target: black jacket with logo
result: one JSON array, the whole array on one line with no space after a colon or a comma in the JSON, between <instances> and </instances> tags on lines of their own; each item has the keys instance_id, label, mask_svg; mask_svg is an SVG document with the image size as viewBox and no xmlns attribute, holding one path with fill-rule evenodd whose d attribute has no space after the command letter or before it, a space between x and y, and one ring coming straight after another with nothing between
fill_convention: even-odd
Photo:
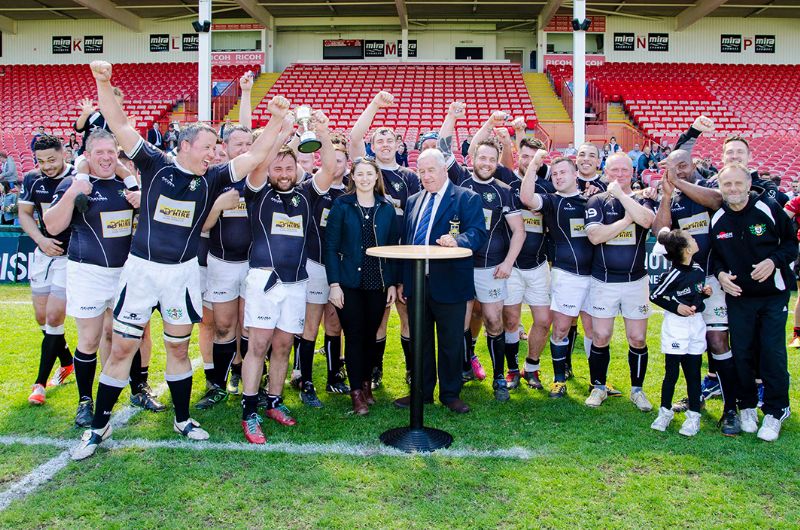
<instances>
[{"instance_id":1,"label":"black jacket with logo","mask_svg":"<svg viewBox=\"0 0 800 530\"><path fill-rule=\"evenodd\" d=\"M705 308L703 300L707 297L703 292L706 274L701 266L694 262L688 265L674 263L671 270L662 274L659 278L655 288L651 291L650 300L667 311L680 316L678 312L678 305L683 304L690 307L694 306L696 314L701 313Z\"/></svg>"},{"instance_id":2,"label":"black jacket with logo","mask_svg":"<svg viewBox=\"0 0 800 530\"><path fill-rule=\"evenodd\" d=\"M712 216L710 234L712 242L714 277L723 271L736 275L734 283L742 288L742 296L768 296L786 292L792 279L790 265L797 256L797 237L790 220L778 203L765 195L752 192L746 205L741 211L733 211L726 204ZM772 259L776 267L771 278L761 282L752 279L753 266L768 258Z\"/></svg>"}]
</instances>

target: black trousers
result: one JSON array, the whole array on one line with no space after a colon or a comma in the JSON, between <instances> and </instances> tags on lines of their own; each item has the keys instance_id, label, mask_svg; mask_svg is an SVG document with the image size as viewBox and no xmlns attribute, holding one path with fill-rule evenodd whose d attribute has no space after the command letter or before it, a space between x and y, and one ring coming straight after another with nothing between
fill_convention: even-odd
<instances>
[{"instance_id":1,"label":"black trousers","mask_svg":"<svg viewBox=\"0 0 800 530\"><path fill-rule=\"evenodd\" d=\"M762 378L764 386L763 412L780 419L789 408L789 375L787 365L787 356L785 330L790 292L783 294L761 297L726 296L731 347L739 385L738 404L740 408L755 408L758 403L756 377Z\"/></svg>"},{"instance_id":2,"label":"black trousers","mask_svg":"<svg viewBox=\"0 0 800 530\"><path fill-rule=\"evenodd\" d=\"M342 309L336 308L345 337L345 361L352 390L360 389L363 382L371 380L371 372L375 362L376 334L382 320L386 304L386 292L382 290L365 290L342 287L344 298L344 304Z\"/></svg>"},{"instance_id":3,"label":"black trousers","mask_svg":"<svg viewBox=\"0 0 800 530\"><path fill-rule=\"evenodd\" d=\"M464 357L463 325L466 312L466 302L452 303L442 303L434 301L427 295L423 305L423 331L422 335L423 361L423 391L425 400L432 400L438 376L440 401L445 404L459 397L462 385L462 361ZM413 323L416 313L414 300L409 299L409 320ZM426 292L429 292L428 280L426 277ZM412 326L412 343L419 338L413 336ZM436 342L438 342L438 357L436 353Z\"/></svg>"}]
</instances>

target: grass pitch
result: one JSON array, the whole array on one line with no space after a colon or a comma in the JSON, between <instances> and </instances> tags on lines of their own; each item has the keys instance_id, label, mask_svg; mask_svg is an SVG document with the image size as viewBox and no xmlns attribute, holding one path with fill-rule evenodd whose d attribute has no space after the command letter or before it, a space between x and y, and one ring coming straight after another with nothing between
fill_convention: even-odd
<instances>
[{"instance_id":1,"label":"grass pitch","mask_svg":"<svg viewBox=\"0 0 800 530\"><path fill-rule=\"evenodd\" d=\"M378 447L377 435L386 429L408 423L408 413L391 407L391 400L406 394L397 318L393 315L387 344L385 384L376 394L379 402L365 418L350 415L349 397L320 393L324 409L304 409L295 391L287 386L286 401L300 422L292 429L268 421L263 425L270 444L287 443L292 452L254 452L220 446L200 451L166 447L144 448L143 441L175 441L171 414L138 413L125 427L115 431L113 439L130 444L100 451L89 461L68 464L47 483L0 511L1 528L171 528L207 526L233 528L360 528L543 527L548 528L753 527L792 528L800 522L800 430L794 416L787 421L779 441L768 445L749 435L726 439L715 429L722 403L712 400L703 415L700 434L689 440L676 434L683 417L679 414L666 434L648 428L656 413L640 413L627 398L629 380L624 335L620 321L614 342L609 380L625 393L594 411L582 405L588 393L588 369L580 339L572 362L577 376L568 383L568 399L551 401L545 392L519 388L505 405L494 401L489 382L467 384L462 395L474 410L466 416L455 416L439 404L426 406L426 424L452 432L459 455L406 456L315 453L311 444L341 444L345 449ZM38 437L50 441L77 440L81 431L72 426L77 398L74 382L49 390L45 407L31 408L26 401L38 364L40 338L26 287L0 287L0 437ZM0 493L64 450L49 444L30 445L0 443ZM232 398L211 411L192 411L215 442L242 442L239 400ZM664 359L658 351L661 314L655 314L649 326L650 366L644 389L657 408ZM150 380L155 388L163 379L163 345L155 341ZM486 458L480 452L515 448L521 458ZM325 359L315 358L316 388L324 389ZM193 401L200 399L204 385L202 370L196 371ZM799 373L798 350L789 350L790 373ZM548 350L542 355L543 381L552 375ZM67 339L72 347L76 342L75 325L67 320ZM482 336L477 351L485 365L490 364ZM161 337L160 319L153 319L153 337ZM792 407L798 411L798 391L791 388ZM130 394L125 390L117 409L125 405ZM680 379L675 398L685 394ZM200 357L194 341L191 356Z\"/></svg>"}]
</instances>

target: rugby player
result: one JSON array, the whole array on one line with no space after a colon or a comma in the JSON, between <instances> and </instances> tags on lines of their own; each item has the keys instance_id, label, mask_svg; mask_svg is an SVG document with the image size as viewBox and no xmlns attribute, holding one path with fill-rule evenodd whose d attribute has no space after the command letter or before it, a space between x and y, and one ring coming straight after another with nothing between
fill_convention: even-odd
<instances>
[{"instance_id":1,"label":"rugby player","mask_svg":"<svg viewBox=\"0 0 800 530\"><path fill-rule=\"evenodd\" d=\"M64 178L56 191L50 208L43 217L49 232L57 234L67 230L71 233L67 266L67 314L75 318L78 331L78 344L75 354L75 373L78 389L79 404L75 420L76 426L89 427L93 418L92 390L96 368L98 349L104 365L110 351L112 312L119 276L130 249L135 207L139 205L140 191L129 192L123 182L115 176L118 147L114 136L105 129L97 129L91 133L86 143L85 160L79 168L80 176ZM130 375L132 395L145 393L144 407L154 411L162 411L166 408L156 401L139 380L141 373L141 354L137 353L139 358ZM88 209L80 214L74 207L74 200L80 192L88 197ZM89 171L90 181L80 178Z\"/></svg>"},{"instance_id":2,"label":"rugby player","mask_svg":"<svg viewBox=\"0 0 800 530\"><path fill-rule=\"evenodd\" d=\"M395 156L397 145L396 135L392 129L385 127L379 127L373 131L370 141L371 147L375 154L375 160L381 170L385 189L391 202L394 204L399 228L408 197L420 191L421 187L418 175L410 169L398 165ZM393 95L382 90L373 99L359 117L351 130L350 155L353 160L366 156L364 139L376 115L380 110L390 107L394 101ZM381 385L383 370L383 360L386 344L386 329L391 308L387 308L376 338L376 366L373 372L373 390ZM411 357L407 306L398 300L395 305L401 322L401 344L404 354L406 369L406 381L410 382Z\"/></svg>"},{"instance_id":3,"label":"rugby player","mask_svg":"<svg viewBox=\"0 0 800 530\"><path fill-rule=\"evenodd\" d=\"M35 317L43 333L38 374L27 402L33 405L42 405L46 402L45 387L59 385L74 371L73 360L64 336L64 324L66 308L66 269L67 259L65 255L69 240L69 229L55 237L48 232L42 221L43 215L51 205L55 191L64 178L74 174L74 168L65 162L61 140L51 135L42 134L37 137L32 146L39 168L24 175L21 192L18 201L18 213L20 225L37 246L29 270L29 274ZM48 385L48 379L57 358L61 365Z\"/></svg>"},{"instance_id":4,"label":"rugby player","mask_svg":"<svg viewBox=\"0 0 800 530\"><path fill-rule=\"evenodd\" d=\"M348 394L351 390L339 376L339 370L334 371L333 354L335 350L341 351L341 327L335 313L325 316L330 292L323 257L327 219L334 200L346 192L343 180L348 168L348 156L345 146L331 144L335 161L332 180L328 191L314 202L313 214L307 239L307 257L306 268L308 275L306 290L305 323L302 335L296 343L295 356L295 367L299 372L299 378L292 380L297 382L302 402L306 405L318 408L322 406L312 381L314 348L319 328L324 316L326 320L325 333L325 350L328 357L328 376L326 390L332 393ZM315 174L329 170L330 162L322 159L322 165ZM321 156L330 156L332 149L326 149L321 152ZM333 342L338 342L338 348L328 348Z\"/></svg>"},{"instance_id":5,"label":"rugby player","mask_svg":"<svg viewBox=\"0 0 800 530\"><path fill-rule=\"evenodd\" d=\"M504 301L507 296L507 280L526 239L522 215L515 205L511 187L495 178L500 156L500 147L494 139L479 139L471 144L475 149L473 174L457 163L450 148L451 139L456 119L464 115L464 103L453 102L440 130L442 140L439 144L447 160L449 178L454 184L471 190L481 197L488 239L481 249L474 254L474 276L476 299L481 305L481 314L486 331L487 343L493 367L493 386L495 398L501 402L509 400L508 386L505 379L505 337L502 318ZM465 345L472 343L470 326L472 302L468 302L465 320ZM471 363L465 356L464 371L472 371Z\"/></svg>"},{"instance_id":6,"label":"rugby player","mask_svg":"<svg viewBox=\"0 0 800 530\"><path fill-rule=\"evenodd\" d=\"M607 192L594 195L587 201L585 229L590 242L595 245L590 292L590 313L592 317L592 342L589 362L592 390L585 402L588 407L599 407L608 396L606 380L610 358L609 346L617 314L622 314L629 346L628 357L631 381L630 400L642 411L652 410L652 406L642 389L647 367L648 355L646 340L647 322L650 313L649 284L646 267L646 239L655 215L652 197L634 195L631 189L633 170L631 159L623 151L610 155L605 164L605 176L609 182Z\"/></svg>"},{"instance_id":7,"label":"rugby player","mask_svg":"<svg viewBox=\"0 0 800 530\"><path fill-rule=\"evenodd\" d=\"M547 155L546 151L539 149L528 167L520 189L520 200L533 210L541 214L546 228L553 238L555 247L553 259L550 291L551 295L552 327L550 346L554 375L549 394L550 398L563 398L567 395L568 357L570 346L568 336L576 318L580 315L584 323L585 333L591 333L591 320L588 316L589 290L594 249L585 232L584 223L587 198L578 191L576 165L570 158L560 157L551 161L551 177L556 193L541 193L536 190L538 164ZM526 371L530 369L526 360Z\"/></svg>"},{"instance_id":8,"label":"rugby player","mask_svg":"<svg viewBox=\"0 0 800 530\"><path fill-rule=\"evenodd\" d=\"M715 395L723 394L724 404L721 426L723 434L734 435L740 431L739 419L736 410L736 373L729 345L728 332L727 307L724 292L713 274L713 265L711 251L711 240L709 234L711 217L719 208L721 199L699 203L677 189L673 182L678 180L700 186L709 186L700 177L688 151L679 149L674 151L665 159L666 177L661 180L663 196L652 225L653 233L658 234L663 229L681 228L692 235L699 249L693 258L706 273L705 285L711 286L712 293L704 302L705 308L702 315L706 325L706 340L708 352L708 374L701 383L701 399L706 400ZM685 403L679 402L675 408L682 410Z\"/></svg>"},{"instance_id":9,"label":"rugby player","mask_svg":"<svg viewBox=\"0 0 800 530\"><path fill-rule=\"evenodd\" d=\"M246 299L244 323L250 334L250 351L243 363L243 395L242 426L246 441L262 445L266 440L260 425L262 420L258 413L258 384L267 350L271 346L266 416L283 425L291 426L297 423L283 402L282 394L294 335L303 333L305 319L307 243L315 205L328 191L335 172L335 158L328 128L328 118L319 109L312 114L317 137L321 141L323 166L312 178L296 184L297 159L289 146L280 148L276 155L270 154L266 161L248 176L245 192L253 242L251 247L246 285ZM264 136L274 137L277 129L281 140L293 132L294 119L288 112L288 101L280 97L269 104L272 118L257 142Z\"/></svg>"},{"instance_id":10,"label":"rugby player","mask_svg":"<svg viewBox=\"0 0 800 530\"><path fill-rule=\"evenodd\" d=\"M127 381L131 361L153 309L158 308L163 318L164 340L167 356L165 374L175 408L174 431L192 440L203 440L210 437L189 414L192 379L192 368L188 356L188 346L194 322L200 322L201 300L197 252L201 230L214 201L225 185L239 180L264 160L272 147L274 137L265 136L255 143L250 151L223 165L211 167L217 136L211 127L201 124L185 127L180 131L178 156L172 161L161 151L146 143L130 125L114 97L111 85L112 66L104 61L93 61L91 68L96 81L100 108L120 144L139 169L142 181L141 214L128 258L121 273L114 313L114 331L110 356L102 371L98 388L95 413L91 428L84 433L79 444L72 452L72 459L81 460L94 454L99 444L111 435L110 418L112 409ZM278 98L281 106L288 103L282 98Z\"/></svg>"}]
</instances>

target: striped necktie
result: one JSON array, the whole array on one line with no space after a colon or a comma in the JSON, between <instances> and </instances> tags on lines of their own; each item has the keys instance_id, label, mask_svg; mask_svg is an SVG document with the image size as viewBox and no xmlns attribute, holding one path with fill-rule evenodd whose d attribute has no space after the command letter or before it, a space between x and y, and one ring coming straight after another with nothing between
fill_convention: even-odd
<instances>
[{"instance_id":1,"label":"striped necktie","mask_svg":"<svg viewBox=\"0 0 800 530\"><path fill-rule=\"evenodd\" d=\"M427 244L427 238L428 228L430 224L436 193L431 193L428 202L422 215L418 223L413 242L414 245L423 245Z\"/></svg>"}]
</instances>

